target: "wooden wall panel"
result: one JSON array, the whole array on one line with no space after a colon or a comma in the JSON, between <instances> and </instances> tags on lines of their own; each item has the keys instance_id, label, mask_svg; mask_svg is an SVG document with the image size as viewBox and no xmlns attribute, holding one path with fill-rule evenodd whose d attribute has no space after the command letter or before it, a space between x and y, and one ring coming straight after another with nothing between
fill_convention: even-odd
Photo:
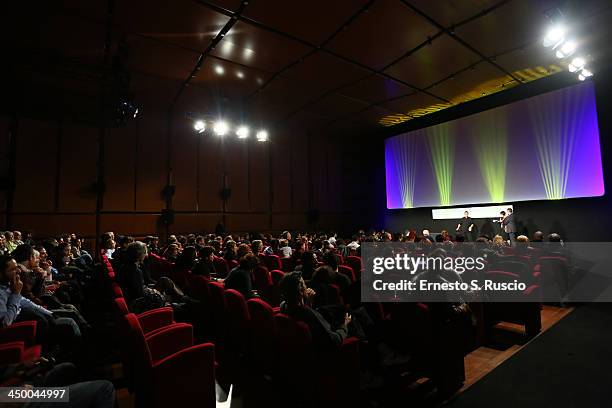
<instances>
[{"instance_id":1,"label":"wooden wall panel","mask_svg":"<svg viewBox=\"0 0 612 408\"><path fill-rule=\"evenodd\" d=\"M125 127L114 129L110 129L106 132L105 139L105 168L106 190L104 197L103 209L106 211L133 211L135 208L135 185L136 169L139 164L137 160L136 152L137 144L137 122L132 122Z\"/></svg>"},{"instance_id":2,"label":"wooden wall panel","mask_svg":"<svg viewBox=\"0 0 612 408\"><path fill-rule=\"evenodd\" d=\"M248 162L248 148L246 144L239 140L227 140L225 146L226 167L227 175L228 185L231 190L231 196L227 202L227 211L235 212L238 211L249 211L249 202L248 189L249 185Z\"/></svg>"},{"instance_id":3,"label":"wooden wall panel","mask_svg":"<svg viewBox=\"0 0 612 408\"><path fill-rule=\"evenodd\" d=\"M272 214L272 224L270 229L277 231L281 231L289 229L298 230L305 230L307 226L307 220L306 213L289 213L285 214Z\"/></svg>"},{"instance_id":4,"label":"wooden wall panel","mask_svg":"<svg viewBox=\"0 0 612 408\"><path fill-rule=\"evenodd\" d=\"M270 170L269 161L270 145L266 143L253 142L248 144L250 173L249 183L250 199L250 210L258 212L262 211L267 212L270 208Z\"/></svg>"},{"instance_id":5,"label":"wooden wall panel","mask_svg":"<svg viewBox=\"0 0 612 408\"><path fill-rule=\"evenodd\" d=\"M291 162L292 170L292 189L293 193L292 211L306 211L309 207L309 191L310 185L309 181L308 142L306 135L296 133L288 136L294 139L291 145L292 153L292 158Z\"/></svg>"},{"instance_id":6,"label":"wooden wall panel","mask_svg":"<svg viewBox=\"0 0 612 408\"><path fill-rule=\"evenodd\" d=\"M95 218L94 214L86 215L55 214L51 215L45 214L13 214L13 229L24 231L32 231L35 237L58 236L64 233L70 233L74 232L80 235L92 237L95 236Z\"/></svg>"},{"instance_id":7,"label":"wooden wall panel","mask_svg":"<svg viewBox=\"0 0 612 408\"><path fill-rule=\"evenodd\" d=\"M214 231L215 227L222 217L217 214L176 214L174 223L169 227L170 233L176 233L174 234L185 233L210 233Z\"/></svg>"},{"instance_id":8,"label":"wooden wall panel","mask_svg":"<svg viewBox=\"0 0 612 408\"><path fill-rule=\"evenodd\" d=\"M197 211L197 159L198 151L197 147L199 135L194 132L191 126L191 122L182 117L175 117L171 142L172 162L172 171L174 183L176 187L176 191L173 200L173 208L176 210L193 211Z\"/></svg>"},{"instance_id":9,"label":"wooden wall panel","mask_svg":"<svg viewBox=\"0 0 612 408\"><path fill-rule=\"evenodd\" d=\"M203 134L201 139L200 150L199 199L199 211L222 211L222 202L219 196L219 192L222 187L223 169L224 158L222 152L220 139L208 134Z\"/></svg>"},{"instance_id":10,"label":"wooden wall panel","mask_svg":"<svg viewBox=\"0 0 612 408\"><path fill-rule=\"evenodd\" d=\"M269 230L269 218L267 214L228 214L226 217L226 222L225 227L226 231L232 232L236 231L241 232L261 232Z\"/></svg>"},{"instance_id":11,"label":"wooden wall panel","mask_svg":"<svg viewBox=\"0 0 612 408\"><path fill-rule=\"evenodd\" d=\"M125 235L140 236L151 234L161 235L163 231L163 228L159 222L159 215L153 214L103 214L101 217L101 232L113 231L117 234Z\"/></svg>"},{"instance_id":12,"label":"wooden wall panel","mask_svg":"<svg viewBox=\"0 0 612 408\"><path fill-rule=\"evenodd\" d=\"M5 179L8 177L9 163L9 133L10 119L5 116L0 116L0 179ZM6 210L7 200L7 188L0 188L0 211L2 214ZM0 218L0 228L4 229L6 217L3 214Z\"/></svg>"},{"instance_id":13,"label":"wooden wall panel","mask_svg":"<svg viewBox=\"0 0 612 408\"><path fill-rule=\"evenodd\" d=\"M273 211L290 211L292 204L292 187L291 170L292 162L291 139L286 137L275 139L271 146L272 166L272 186L273 198L272 207Z\"/></svg>"},{"instance_id":14,"label":"wooden wall panel","mask_svg":"<svg viewBox=\"0 0 612 408\"><path fill-rule=\"evenodd\" d=\"M327 144L325 140L318 137L313 137L311 140L311 173L313 189L313 208L317 209L320 211L329 210L328 197L327 158Z\"/></svg>"},{"instance_id":15,"label":"wooden wall panel","mask_svg":"<svg viewBox=\"0 0 612 408\"><path fill-rule=\"evenodd\" d=\"M51 212L55 210L55 190L56 176L58 123L45 122L23 119L19 124L17 139L17 148L15 191L13 208L15 212Z\"/></svg>"},{"instance_id":16,"label":"wooden wall panel","mask_svg":"<svg viewBox=\"0 0 612 408\"><path fill-rule=\"evenodd\" d=\"M136 210L141 211L153 211L158 212L165 207L165 202L162 196L162 190L166 184L167 178L167 164L166 147L167 125L165 116L152 112L147 115L144 111L141 117L139 114L138 133L137 131L138 143L138 167L136 179L137 186L136 195Z\"/></svg>"},{"instance_id":17,"label":"wooden wall panel","mask_svg":"<svg viewBox=\"0 0 612 408\"><path fill-rule=\"evenodd\" d=\"M97 176L97 138L99 130L91 127L75 126L63 126L61 136L59 195L58 200L60 212L87 212L95 211L97 194L93 188Z\"/></svg>"},{"instance_id":18,"label":"wooden wall panel","mask_svg":"<svg viewBox=\"0 0 612 408\"><path fill-rule=\"evenodd\" d=\"M328 198L328 206L331 211L343 211L343 185L342 162L342 156L339 146L333 143L328 144L327 166L328 172L327 176ZM349 179L349 181L353 183L360 183L359 179Z\"/></svg>"}]
</instances>

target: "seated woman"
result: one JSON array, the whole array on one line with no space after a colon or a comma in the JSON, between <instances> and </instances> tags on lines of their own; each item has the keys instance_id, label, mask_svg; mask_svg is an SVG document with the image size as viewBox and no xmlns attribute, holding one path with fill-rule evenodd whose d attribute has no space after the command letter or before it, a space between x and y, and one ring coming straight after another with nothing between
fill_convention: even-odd
<instances>
[{"instance_id":1,"label":"seated woman","mask_svg":"<svg viewBox=\"0 0 612 408\"><path fill-rule=\"evenodd\" d=\"M214 260L214 248L211 246L202 246L199 251L199 259L192 271L193 274L210 278L211 276L216 274L216 272L213 260Z\"/></svg>"},{"instance_id":2,"label":"seated woman","mask_svg":"<svg viewBox=\"0 0 612 408\"><path fill-rule=\"evenodd\" d=\"M333 329L329 322L318 312L309 305L311 299L315 294L314 290L307 288L305 283L299 272L292 272L285 275L280 283L281 294L284 300L281 304L281 312L290 316L307 324L310 330L314 347L321 351L329 351L339 348L348 334L348 326L351 321L351 316L347 313L342 324L338 328Z\"/></svg>"},{"instance_id":3,"label":"seated woman","mask_svg":"<svg viewBox=\"0 0 612 408\"><path fill-rule=\"evenodd\" d=\"M147 255L147 246L139 240L128 245L126 249L124 257L125 261L118 273L117 279L124 292L124 296L131 310L137 313L155 308L165 306L165 300L159 292L146 286L153 283L143 270L142 264Z\"/></svg>"},{"instance_id":4,"label":"seated woman","mask_svg":"<svg viewBox=\"0 0 612 408\"><path fill-rule=\"evenodd\" d=\"M256 294L253 290L252 275L253 271L258 264L258 259L253 253L248 253L240 259L239 266L231 270L224 282L225 289L232 289L236 290L244 295L244 297L248 299L256 296Z\"/></svg>"}]
</instances>

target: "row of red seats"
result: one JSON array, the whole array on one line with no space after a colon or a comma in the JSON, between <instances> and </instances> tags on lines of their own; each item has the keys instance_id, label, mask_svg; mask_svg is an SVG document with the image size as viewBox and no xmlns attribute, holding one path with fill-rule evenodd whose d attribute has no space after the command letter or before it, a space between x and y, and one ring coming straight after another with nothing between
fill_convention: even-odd
<instances>
[{"instance_id":1,"label":"row of red seats","mask_svg":"<svg viewBox=\"0 0 612 408\"><path fill-rule=\"evenodd\" d=\"M136 407L165 407L170 405L216 407L215 388L215 348L212 343L194 344L193 325L175 322L172 307L165 307L148 311L137 315L130 312L120 287L114 280L115 275L111 265L107 258L103 258L107 278L111 283L114 311L121 340L120 346L124 375L128 382L128 389L136 395ZM172 389L171 384L181 384L180 393Z\"/></svg>"}]
</instances>

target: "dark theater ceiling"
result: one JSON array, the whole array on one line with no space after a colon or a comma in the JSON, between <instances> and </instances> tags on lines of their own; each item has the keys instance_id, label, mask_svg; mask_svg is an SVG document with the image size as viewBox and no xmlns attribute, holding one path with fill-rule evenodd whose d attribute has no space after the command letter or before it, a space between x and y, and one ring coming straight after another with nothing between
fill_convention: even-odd
<instances>
[{"instance_id":1,"label":"dark theater ceiling","mask_svg":"<svg viewBox=\"0 0 612 408\"><path fill-rule=\"evenodd\" d=\"M222 109L238 110L248 117L270 124L326 132L372 129L401 123L423 115L566 70L567 64L556 59L551 51L541 45L543 33L550 24L546 16L553 8L561 9L579 37L581 47L596 61L609 43L611 1L485 0L252 0L244 3L238 0L77 0L55 1L15 1L4 14L4 41L12 57L12 70L26 88L53 89L76 98L99 93L106 43L110 44L109 55L117 55L118 44L127 44L126 63L135 100L143 109L206 112Z\"/></svg>"}]
</instances>

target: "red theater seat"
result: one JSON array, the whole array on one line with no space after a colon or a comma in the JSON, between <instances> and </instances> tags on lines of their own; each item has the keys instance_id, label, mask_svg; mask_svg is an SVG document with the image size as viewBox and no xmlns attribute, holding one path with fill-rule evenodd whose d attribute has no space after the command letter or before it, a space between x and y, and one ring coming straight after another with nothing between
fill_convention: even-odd
<instances>
[{"instance_id":1,"label":"red theater seat","mask_svg":"<svg viewBox=\"0 0 612 408\"><path fill-rule=\"evenodd\" d=\"M154 333L145 335L140 325L137 317L133 314L128 314L124 318L129 331L129 336L126 340L134 356L134 380L136 396L136 407L196 406L212 408L216 406L215 389L215 368L214 345L210 343L193 345L193 329L191 325L180 323L174 324ZM180 392L170 384L180 385Z\"/></svg>"},{"instance_id":2,"label":"red theater seat","mask_svg":"<svg viewBox=\"0 0 612 408\"><path fill-rule=\"evenodd\" d=\"M12 325L0 329L0 364L4 365L27 362L37 359L41 356L41 346L34 344L36 333L36 327L37 325L35 321L25 321L23 322L13 323Z\"/></svg>"}]
</instances>

